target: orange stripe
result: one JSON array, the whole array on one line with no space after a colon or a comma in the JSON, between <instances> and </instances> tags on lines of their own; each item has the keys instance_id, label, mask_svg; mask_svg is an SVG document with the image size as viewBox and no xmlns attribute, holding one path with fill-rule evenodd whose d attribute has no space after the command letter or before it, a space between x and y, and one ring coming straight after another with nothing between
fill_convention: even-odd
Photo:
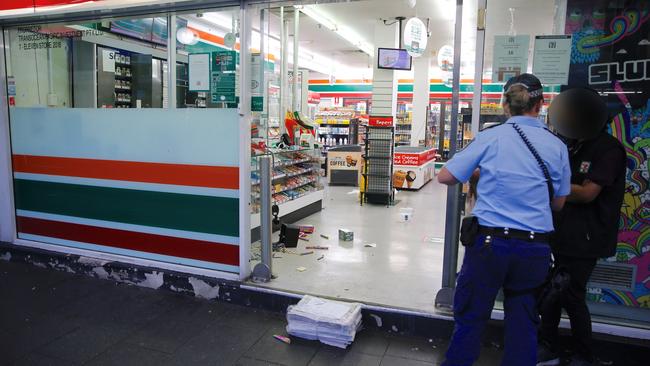
<instances>
[{"instance_id":1,"label":"orange stripe","mask_svg":"<svg viewBox=\"0 0 650 366\"><path fill-rule=\"evenodd\" d=\"M200 39L214 43L225 47L225 42L224 38L192 27L187 27L192 30L198 34ZM276 59L275 55L267 53L267 59L271 61L275 61ZM236 50L240 50L240 44L236 42L235 47ZM253 53L259 53L259 50L252 48L251 51Z\"/></svg>"},{"instance_id":2,"label":"orange stripe","mask_svg":"<svg viewBox=\"0 0 650 366\"><path fill-rule=\"evenodd\" d=\"M233 189L239 189L239 167L229 167L176 164L105 160L78 158L57 157L24 155L13 155L13 167L15 172L89 178L178 185L214 188Z\"/></svg>"},{"instance_id":3,"label":"orange stripe","mask_svg":"<svg viewBox=\"0 0 650 366\"><path fill-rule=\"evenodd\" d=\"M216 35L206 32L200 30L192 27L187 27L198 34L200 39L215 43L221 45L225 45L224 37L220 37ZM237 43L235 45L235 49L240 50L240 45L241 44Z\"/></svg>"}]
</instances>

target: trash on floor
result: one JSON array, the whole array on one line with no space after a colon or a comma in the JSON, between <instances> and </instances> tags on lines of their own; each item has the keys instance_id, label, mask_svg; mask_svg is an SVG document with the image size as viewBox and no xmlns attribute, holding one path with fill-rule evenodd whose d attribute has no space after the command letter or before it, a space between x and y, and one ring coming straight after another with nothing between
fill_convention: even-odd
<instances>
[{"instance_id":1,"label":"trash on floor","mask_svg":"<svg viewBox=\"0 0 650 366\"><path fill-rule=\"evenodd\" d=\"M319 260L319 261L323 259L324 259L324 255L322 255L316 259Z\"/></svg>"},{"instance_id":2,"label":"trash on floor","mask_svg":"<svg viewBox=\"0 0 650 366\"><path fill-rule=\"evenodd\" d=\"M374 248L378 245L375 243L368 243L363 246L366 247Z\"/></svg>"},{"instance_id":3,"label":"trash on floor","mask_svg":"<svg viewBox=\"0 0 650 366\"><path fill-rule=\"evenodd\" d=\"M321 233L320 237L325 239L329 239L329 236L322 234Z\"/></svg>"},{"instance_id":4,"label":"trash on floor","mask_svg":"<svg viewBox=\"0 0 650 366\"><path fill-rule=\"evenodd\" d=\"M275 253L274 252L272 258L276 259L280 259L283 258L283 257Z\"/></svg>"},{"instance_id":5,"label":"trash on floor","mask_svg":"<svg viewBox=\"0 0 650 366\"><path fill-rule=\"evenodd\" d=\"M305 267L298 267L295 269L299 272L303 272L307 270L307 268Z\"/></svg>"},{"instance_id":6,"label":"trash on floor","mask_svg":"<svg viewBox=\"0 0 650 366\"><path fill-rule=\"evenodd\" d=\"M407 222L411 220L413 213L413 208L401 208L399 211L400 221L403 222Z\"/></svg>"},{"instance_id":7,"label":"trash on floor","mask_svg":"<svg viewBox=\"0 0 650 366\"><path fill-rule=\"evenodd\" d=\"M279 335L273 335L274 338L287 344L291 344L291 339L287 337Z\"/></svg>"},{"instance_id":8,"label":"trash on floor","mask_svg":"<svg viewBox=\"0 0 650 366\"><path fill-rule=\"evenodd\" d=\"M313 251L306 251L308 252L304 252L300 253L301 256L313 254L315 252Z\"/></svg>"},{"instance_id":9,"label":"trash on floor","mask_svg":"<svg viewBox=\"0 0 650 366\"><path fill-rule=\"evenodd\" d=\"M287 327L287 331L290 335L312 340L318 340L325 344L344 349L354 341L356 333L361 328L361 304L357 303L349 303L323 299L307 295L305 295L298 304L288 307L287 316L288 323Z\"/></svg>"},{"instance_id":10,"label":"trash on floor","mask_svg":"<svg viewBox=\"0 0 650 366\"><path fill-rule=\"evenodd\" d=\"M354 239L354 235L353 231L346 229L339 229L338 232L339 236L339 240L348 241L353 241Z\"/></svg>"},{"instance_id":11,"label":"trash on floor","mask_svg":"<svg viewBox=\"0 0 650 366\"><path fill-rule=\"evenodd\" d=\"M438 237L431 237L427 236L424 238L424 242L438 243L440 244L444 243L444 238Z\"/></svg>"},{"instance_id":12,"label":"trash on floor","mask_svg":"<svg viewBox=\"0 0 650 366\"><path fill-rule=\"evenodd\" d=\"M325 246L306 246L305 249L324 250L329 250L329 247Z\"/></svg>"},{"instance_id":13,"label":"trash on floor","mask_svg":"<svg viewBox=\"0 0 650 366\"><path fill-rule=\"evenodd\" d=\"M315 229L314 225L301 225L300 224L299 229L301 233L309 234L314 233Z\"/></svg>"}]
</instances>

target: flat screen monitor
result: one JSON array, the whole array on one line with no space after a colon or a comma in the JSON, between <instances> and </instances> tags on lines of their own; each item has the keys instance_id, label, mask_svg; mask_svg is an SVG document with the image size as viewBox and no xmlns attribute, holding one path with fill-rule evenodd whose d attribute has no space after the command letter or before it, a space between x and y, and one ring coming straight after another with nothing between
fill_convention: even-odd
<instances>
[{"instance_id":1,"label":"flat screen monitor","mask_svg":"<svg viewBox=\"0 0 650 366\"><path fill-rule=\"evenodd\" d=\"M378 51L378 68L382 69L403 70L411 70L412 62L412 58L405 49L379 48Z\"/></svg>"}]
</instances>

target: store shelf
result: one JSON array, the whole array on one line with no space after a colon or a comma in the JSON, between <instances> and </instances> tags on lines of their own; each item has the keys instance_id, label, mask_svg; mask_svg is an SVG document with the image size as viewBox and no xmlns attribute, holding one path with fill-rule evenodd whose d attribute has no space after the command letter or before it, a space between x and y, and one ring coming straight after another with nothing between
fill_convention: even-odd
<instances>
[{"instance_id":1,"label":"store shelf","mask_svg":"<svg viewBox=\"0 0 650 366\"><path fill-rule=\"evenodd\" d=\"M294 186L286 186L281 189L282 190L276 191L272 191L272 194L277 194L281 193L295 189L305 186L309 184L314 183L317 181L317 177L313 177L315 178L310 179L307 181L301 183Z\"/></svg>"},{"instance_id":2,"label":"store shelf","mask_svg":"<svg viewBox=\"0 0 650 366\"><path fill-rule=\"evenodd\" d=\"M281 174L273 177L273 181L279 180L281 179L293 177L313 172L317 171L316 170L315 168L311 168L305 170L298 173L286 174ZM260 184L260 181L256 179L257 180L251 180L251 185L256 185Z\"/></svg>"},{"instance_id":3,"label":"store shelf","mask_svg":"<svg viewBox=\"0 0 650 366\"><path fill-rule=\"evenodd\" d=\"M322 190L316 190L296 199L279 204L278 206L280 210L280 217L287 215L316 202L323 200L324 195L324 191ZM251 215L251 230L260 226L260 213L256 213Z\"/></svg>"}]
</instances>

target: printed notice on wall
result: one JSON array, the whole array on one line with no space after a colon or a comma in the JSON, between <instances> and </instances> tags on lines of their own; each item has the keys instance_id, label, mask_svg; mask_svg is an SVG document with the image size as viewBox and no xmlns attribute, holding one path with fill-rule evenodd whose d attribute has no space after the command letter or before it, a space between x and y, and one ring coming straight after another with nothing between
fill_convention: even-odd
<instances>
[{"instance_id":1,"label":"printed notice on wall","mask_svg":"<svg viewBox=\"0 0 650 366\"><path fill-rule=\"evenodd\" d=\"M535 36L533 64L533 73L540 79L543 84L552 85L564 85L568 84L571 50L571 35L552 35L548 36Z\"/></svg>"},{"instance_id":2,"label":"printed notice on wall","mask_svg":"<svg viewBox=\"0 0 650 366\"><path fill-rule=\"evenodd\" d=\"M189 63L189 91L210 91L210 54L205 53L203 54L190 54L188 59Z\"/></svg>"},{"instance_id":3,"label":"printed notice on wall","mask_svg":"<svg viewBox=\"0 0 650 366\"><path fill-rule=\"evenodd\" d=\"M511 78L527 72L528 62L528 55L530 39L529 35L508 36L504 35L498 35L494 37L493 59L492 78L492 82L505 82Z\"/></svg>"},{"instance_id":4,"label":"printed notice on wall","mask_svg":"<svg viewBox=\"0 0 650 366\"><path fill-rule=\"evenodd\" d=\"M107 72L115 72L115 57L116 53L115 51L107 50L103 50L102 53L102 71Z\"/></svg>"}]
</instances>

